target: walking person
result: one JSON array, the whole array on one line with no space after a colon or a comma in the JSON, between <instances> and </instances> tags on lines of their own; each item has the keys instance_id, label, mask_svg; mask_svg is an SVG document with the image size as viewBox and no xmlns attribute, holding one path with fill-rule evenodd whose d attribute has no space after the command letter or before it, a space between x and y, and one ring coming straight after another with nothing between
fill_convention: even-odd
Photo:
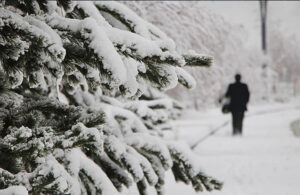
<instances>
[{"instance_id":1,"label":"walking person","mask_svg":"<svg viewBox=\"0 0 300 195\"><path fill-rule=\"evenodd\" d=\"M236 73L235 78L235 82L229 85L226 93L225 96L230 99L229 109L232 115L232 119L233 135L241 135L242 133L243 121L244 117L244 113L247 109L247 104L249 100L250 95L247 84L241 82L241 75Z\"/></svg>"}]
</instances>

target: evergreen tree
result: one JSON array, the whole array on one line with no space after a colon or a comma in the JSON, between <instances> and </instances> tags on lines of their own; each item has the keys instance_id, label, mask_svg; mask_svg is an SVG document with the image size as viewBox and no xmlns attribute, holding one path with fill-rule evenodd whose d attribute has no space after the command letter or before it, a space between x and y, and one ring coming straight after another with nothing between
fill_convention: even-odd
<instances>
[{"instance_id":1,"label":"evergreen tree","mask_svg":"<svg viewBox=\"0 0 300 195\"><path fill-rule=\"evenodd\" d=\"M79 2L73 2L69 0L48 1L44 0L9 0L0 2L0 150L0 192L40 194L115 194L123 188L136 184L140 194L146 194L148 185L154 186L158 194L163 193L164 175L166 170L171 169L176 180L192 184L196 191L220 189L223 184L205 174L199 169L194 155L189 149L174 142L163 140L162 130L169 127L168 122L178 115L181 106L161 93L176 86L178 82L191 89L195 84L193 78L182 69L183 65L198 66L208 66L212 59L197 54L183 55L176 52L174 42L152 24L146 22L125 6L116 2Z\"/></svg>"}]
</instances>

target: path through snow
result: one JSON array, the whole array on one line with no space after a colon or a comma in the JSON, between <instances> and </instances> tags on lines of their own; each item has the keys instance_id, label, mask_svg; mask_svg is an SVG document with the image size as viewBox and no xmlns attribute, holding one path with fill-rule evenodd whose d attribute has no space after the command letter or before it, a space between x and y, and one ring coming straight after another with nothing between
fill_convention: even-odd
<instances>
[{"instance_id":1,"label":"path through snow","mask_svg":"<svg viewBox=\"0 0 300 195\"><path fill-rule=\"evenodd\" d=\"M250 107L249 117L246 118L244 124L244 133L242 137L231 137L231 125L226 126L215 134L201 143L195 148L195 152L199 155L199 162L207 173L225 182L224 187L222 191L199 193L195 193L192 188L181 183L176 183L169 172L168 176L166 190L166 195L191 195L195 194L226 195L300 195L300 138L295 137L290 129L291 122L300 118L300 114L299 103L293 103L287 104L275 104L264 106ZM177 128L175 137L186 140L188 144L192 145L193 143L226 120L230 119L230 115L223 116L218 110L212 110L205 112L194 112L190 111L184 114L186 119L178 121L174 124Z\"/></svg>"}]
</instances>

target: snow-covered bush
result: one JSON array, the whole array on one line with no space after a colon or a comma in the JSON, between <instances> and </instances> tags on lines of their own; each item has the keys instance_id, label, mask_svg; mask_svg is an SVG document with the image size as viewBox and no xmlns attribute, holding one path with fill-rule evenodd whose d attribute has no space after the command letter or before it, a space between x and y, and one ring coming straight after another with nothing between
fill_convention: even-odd
<instances>
[{"instance_id":1,"label":"snow-covered bush","mask_svg":"<svg viewBox=\"0 0 300 195\"><path fill-rule=\"evenodd\" d=\"M183 102L187 106L197 108L215 104L221 95L225 93L227 85L234 80L235 73L241 73L244 81L247 82L251 92L251 102L257 102L266 99L275 99L279 92L275 92L274 88L278 87L278 83L282 81L278 76L285 72L286 77L293 78L299 74L298 65L297 60L300 56L297 52L297 40L286 37L278 24L269 23L268 30L269 43L268 44L270 57L267 66L263 66L265 60L262 52L249 43L248 33L242 25L235 25L225 19L220 15L209 10L198 1L156 2L151 1L147 2L136 2L130 1L125 3L131 6L140 15L160 28L169 35L177 44L178 51L187 51L190 49L203 52L214 57L214 66L208 69L193 69L189 67L184 68L197 80L197 86L193 91L189 92L180 85L167 92L173 97ZM289 77L290 73L294 76ZM278 88L279 91L283 90Z\"/></svg>"},{"instance_id":2,"label":"snow-covered bush","mask_svg":"<svg viewBox=\"0 0 300 195\"><path fill-rule=\"evenodd\" d=\"M272 64L270 64L273 68L278 74L278 78L280 82L295 83L296 80L300 73L300 67L299 63L300 59L300 52L299 54L300 46L300 41L295 35L291 35L287 34L281 23L278 21L274 21L270 20L269 25L269 33L268 42L269 50L268 50L270 57L272 60Z\"/></svg>"},{"instance_id":3,"label":"snow-covered bush","mask_svg":"<svg viewBox=\"0 0 300 195\"><path fill-rule=\"evenodd\" d=\"M6 193L53 194L116 194L124 188L136 184L140 194L146 194L148 185L154 186L159 195L163 192L164 172L171 169L177 180L192 184L196 191L220 189L223 184L200 171L191 151L171 141L166 141L160 136L162 130L169 127L168 122L177 116L181 107L178 103L162 95L162 91L175 87L178 82L189 88L195 87L195 81L182 67L186 65L195 66L209 66L211 58L196 54L181 54L175 50L175 43L151 23L146 22L125 6L116 2L96 2L61 0L54 1L38 0L13 0L0 2L0 162L0 192Z\"/></svg>"}]
</instances>

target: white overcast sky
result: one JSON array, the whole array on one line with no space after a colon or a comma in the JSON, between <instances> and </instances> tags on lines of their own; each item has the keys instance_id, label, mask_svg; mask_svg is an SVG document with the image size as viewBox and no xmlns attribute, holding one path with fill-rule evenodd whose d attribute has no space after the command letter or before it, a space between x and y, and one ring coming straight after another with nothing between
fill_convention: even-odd
<instances>
[{"instance_id":1,"label":"white overcast sky","mask_svg":"<svg viewBox=\"0 0 300 195\"><path fill-rule=\"evenodd\" d=\"M207 7L212 11L221 15L228 21L234 24L240 24L244 25L249 34L250 42L256 45L260 45L260 10L258 1L199 1L199 5L200 4ZM300 1L268 1L268 11L267 15L268 19L276 20L280 20L284 29L286 33L295 34L300 41Z\"/></svg>"}]
</instances>

